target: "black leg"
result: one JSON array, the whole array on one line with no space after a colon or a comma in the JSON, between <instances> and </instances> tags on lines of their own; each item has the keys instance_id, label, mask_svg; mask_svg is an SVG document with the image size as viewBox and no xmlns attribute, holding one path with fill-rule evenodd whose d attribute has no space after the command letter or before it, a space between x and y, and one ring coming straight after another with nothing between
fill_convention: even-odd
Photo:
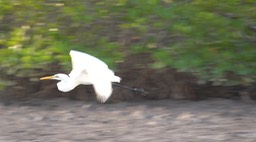
<instances>
[{"instance_id":1,"label":"black leg","mask_svg":"<svg viewBox=\"0 0 256 142\"><path fill-rule=\"evenodd\" d=\"M135 93L140 94L144 96L145 96L149 93L144 90L145 89L138 88L134 88L126 86L121 85L117 83L113 83L112 82L113 86L118 87L120 88L129 90Z\"/></svg>"}]
</instances>

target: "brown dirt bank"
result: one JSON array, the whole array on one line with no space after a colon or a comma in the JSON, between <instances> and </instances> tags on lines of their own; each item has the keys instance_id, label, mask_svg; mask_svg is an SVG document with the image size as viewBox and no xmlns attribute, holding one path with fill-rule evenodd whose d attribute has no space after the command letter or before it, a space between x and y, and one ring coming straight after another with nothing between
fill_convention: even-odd
<instances>
[{"instance_id":1,"label":"brown dirt bank","mask_svg":"<svg viewBox=\"0 0 256 142\"><path fill-rule=\"evenodd\" d=\"M189 73L185 73L177 72L176 70L168 68L160 69L160 70L148 68L149 64L153 62L153 61L148 54L132 54L126 58L125 62L119 64L118 66L119 70L116 74L122 78L121 84L123 85L145 89L145 90L150 93L146 96L136 95L126 90L115 88L111 97L108 102L127 101L142 100L179 99L200 100L212 97L236 99L248 99L246 100L256 99L256 83L248 87L240 86L224 87L226 86L211 86L210 84L200 85L196 85L196 78ZM8 99L31 98L43 98L66 97L72 98L72 99L88 101L95 100L94 89L90 86L79 86L72 91L68 93L62 93L58 91L56 85L56 81L31 81L27 78L15 78L17 81L17 85L9 87L6 89L0 92L0 99ZM45 73L47 75L49 75L61 72L59 64L54 64L45 71L40 71Z\"/></svg>"}]
</instances>

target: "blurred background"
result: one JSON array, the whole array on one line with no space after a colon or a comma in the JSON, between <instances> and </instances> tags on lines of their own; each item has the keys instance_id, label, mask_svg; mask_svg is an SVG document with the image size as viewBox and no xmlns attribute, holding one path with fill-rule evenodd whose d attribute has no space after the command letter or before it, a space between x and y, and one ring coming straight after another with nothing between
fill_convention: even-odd
<instances>
[{"instance_id":1,"label":"blurred background","mask_svg":"<svg viewBox=\"0 0 256 142\"><path fill-rule=\"evenodd\" d=\"M7 142L52 142L117 141L124 142L128 141L195 142L202 141L207 142L226 141L239 142L254 142L256 138L256 111L255 107L256 87L256 0L107 0L0 0L0 127L0 141ZM98 103L92 86L79 86L70 92L64 93L57 90L56 81L39 81L39 77L60 73L69 73L71 69L69 51L72 49L88 53L106 62L115 73L122 78L121 84L123 85L145 89L149 94L145 96L134 94L126 90L115 88L111 98L104 104Z\"/></svg>"},{"instance_id":2,"label":"blurred background","mask_svg":"<svg viewBox=\"0 0 256 142\"><path fill-rule=\"evenodd\" d=\"M156 99L169 98L191 98L195 99L209 95L218 96L228 95L246 94L255 87L256 63L256 5L254 0L232 0L220 2L216 0L149 0L145 1L131 0L106 0L102 1L92 0L78 0L74 1L66 0L0 0L0 70L1 74L0 85L2 89L6 89L10 86L18 92L19 96L28 95L47 89L44 83L38 81L39 77L60 72L70 73L71 68L69 50L74 49L94 55L105 62L121 76L123 84L145 88L150 94L148 98Z\"/></svg>"}]
</instances>

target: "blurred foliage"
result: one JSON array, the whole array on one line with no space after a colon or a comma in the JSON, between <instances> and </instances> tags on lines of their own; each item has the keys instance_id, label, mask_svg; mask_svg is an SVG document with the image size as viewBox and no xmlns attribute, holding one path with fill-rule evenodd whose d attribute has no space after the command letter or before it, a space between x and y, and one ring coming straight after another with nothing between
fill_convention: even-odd
<instances>
[{"instance_id":1,"label":"blurred foliage","mask_svg":"<svg viewBox=\"0 0 256 142\"><path fill-rule=\"evenodd\" d=\"M232 0L219 2L218 0L149 0L145 1L137 0L106 0L102 1L94 0L78 0L74 1L68 0L0 0L0 67L3 78L7 76L35 78L44 74L57 64L63 69L68 72L70 69L69 49L73 49L83 51L98 57L106 62L113 68L116 62L122 61L127 54L150 53L156 61L149 67L158 68L169 66L180 71L191 72L199 77L199 83L204 83L208 81L214 82L217 85L232 85L239 84L246 85L255 81L256 67L256 2L253 0Z\"/></svg>"},{"instance_id":2,"label":"blurred foliage","mask_svg":"<svg viewBox=\"0 0 256 142\"><path fill-rule=\"evenodd\" d=\"M156 52L155 56L158 60L160 62L165 65L169 65L182 71L194 72L193 73L199 76L199 82L204 83L207 81L212 81L216 85L232 85L239 84L246 85L255 81L256 69L256 33L255 29L256 23L256 1L246 1L234 0L219 2L216 0L210 0L206 1L200 0L196 0L185 3L177 3L177 5L173 6L170 11L172 14L168 16L163 16L161 17L167 21L173 21L170 25L166 25L167 32L183 38L178 40ZM165 59L170 58L170 61Z\"/></svg>"}]
</instances>

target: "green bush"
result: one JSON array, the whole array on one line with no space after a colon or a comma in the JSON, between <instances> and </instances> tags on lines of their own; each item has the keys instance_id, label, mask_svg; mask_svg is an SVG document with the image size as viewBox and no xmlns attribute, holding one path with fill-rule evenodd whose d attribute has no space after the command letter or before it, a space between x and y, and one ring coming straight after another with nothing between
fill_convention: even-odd
<instances>
[{"instance_id":1,"label":"green bush","mask_svg":"<svg viewBox=\"0 0 256 142\"><path fill-rule=\"evenodd\" d=\"M255 2L251 1L243 2L237 0L233 0L220 2L216 0L205 1L201 0L197 0L173 6L169 13L171 13L169 17L161 16L166 20L173 21L171 24L166 26L166 28L170 34L174 33L182 39L173 43L158 51L154 54L157 61L165 65L168 65L183 71L193 72L194 74L198 75L200 82L211 81L218 85L222 85L249 84L255 80L256 68L256 50L255 46L256 32L249 27L256 24Z\"/></svg>"},{"instance_id":2,"label":"green bush","mask_svg":"<svg viewBox=\"0 0 256 142\"><path fill-rule=\"evenodd\" d=\"M0 1L0 13L2 21L1 24L3 27L4 33L0 33L0 48L0 66L2 74L2 78L13 76L16 77L27 77L32 78L40 76L46 73L50 70L49 65L55 63L61 65L62 69L58 69L69 71L71 67L70 63L69 50L74 49L89 53L99 57L108 63L109 65L114 67L114 62L122 60L122 54L118 50L119 46L117 42L111 41L106 37L98 35L96 34L101 32L97 31L105 25L97 24L93 24L97 21L95 19L103 16L91 16L88 12L87 6L90 3L84 3L80 1L73 2L65 1L57 3L53 2L19 0L21 1Z\"/></svg>"},{"instance_id":3,"label":"green bush","mask_svg":"<svg viewBox=\"0 0 256 142\"><path fill-rule=\"evenodd\" d=\"M80 50L95 55L103 60L112 67L115 67L115 63L122 60L127 54L150 53L155 62L148 67L160 68L168 66L174 68L180 71L191 72L199 77L199 83L204 83L208 81L214 82L217 85L231 85L240 84L245 85L255 81L256 67L256 49L255 47L256 35L255 29L256 25L256 15L255 2L251 0L242 1L238 0L221 1L211 0L206 1L202 0L149 0L145 1L135 0L112 0L98 1L90 0L86 1L80 0L73 1L69 0L53 1L47 1L39 0L37 1L25 0L14 1L4 0L0 2L0 18L1 22L0 43L0 65L1 71L4 75L30 78L42 75L49 70L48 66L53 63L57 63L68 72L70 69L70 61L68 53L70 49Z\"/></svg>"}]
</instances>

